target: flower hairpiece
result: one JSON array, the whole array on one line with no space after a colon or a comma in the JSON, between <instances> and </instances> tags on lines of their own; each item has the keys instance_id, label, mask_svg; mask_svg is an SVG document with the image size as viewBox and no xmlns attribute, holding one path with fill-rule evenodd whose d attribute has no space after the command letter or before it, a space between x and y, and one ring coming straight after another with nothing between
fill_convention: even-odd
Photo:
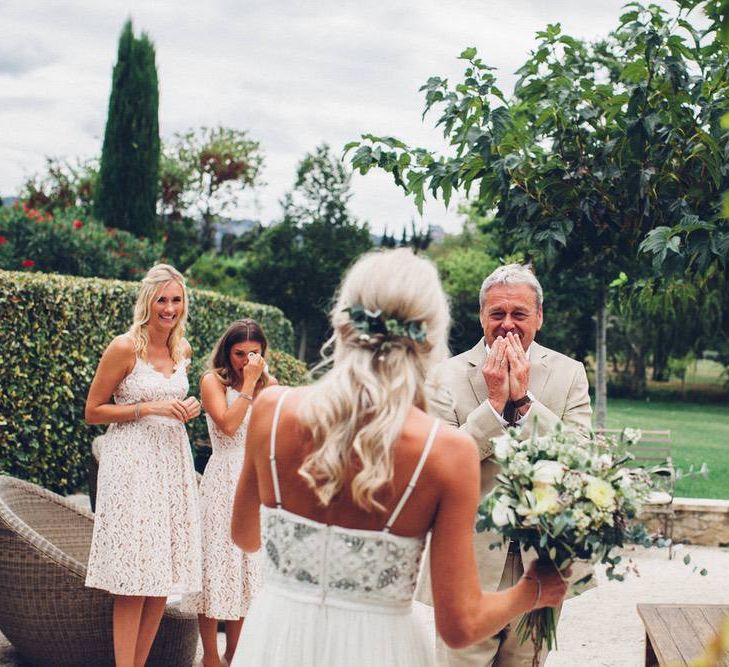
<instances>
[{"instance_id":1,"label":"flower hairpiece","mask_svg":"<svg viewBox=\"0 0 729 667\"><path fill-rule=\"evenodd\" d=\"M393 317L386 317L380 309L370 311L360 304L355 304L343 310L349 314L352 326L358 334L358 340L362 343L368 344L375 338L375 343L381 343L382 348L388 347L390 342L398 338L405 338L417 343L422 343L426 341L426 335L427 327L425 322L417 321L403 321Z\"/></svg>"}]
</instances>

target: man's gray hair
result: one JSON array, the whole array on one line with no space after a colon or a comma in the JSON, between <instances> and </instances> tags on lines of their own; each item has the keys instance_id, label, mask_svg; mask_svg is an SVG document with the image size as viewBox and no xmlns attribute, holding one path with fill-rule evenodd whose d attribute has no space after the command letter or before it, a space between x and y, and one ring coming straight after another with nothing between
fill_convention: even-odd
<instances>
[{"instance_id":1,"label":"man's gray hair","mask_svg":"<svg viewBox=\"0 0 729 667\"><path fill-rule=\"evenodd\" d=\"M483 309L487 292L492 287L496 285L515 285L526 284L532 287L536 293L537 306L541 309L543 302L543 291L539 282L529 266L515 263L501 266L495 270L483 281L479 295L479 301L480 309Z\"/></svg>"}]
</instances>

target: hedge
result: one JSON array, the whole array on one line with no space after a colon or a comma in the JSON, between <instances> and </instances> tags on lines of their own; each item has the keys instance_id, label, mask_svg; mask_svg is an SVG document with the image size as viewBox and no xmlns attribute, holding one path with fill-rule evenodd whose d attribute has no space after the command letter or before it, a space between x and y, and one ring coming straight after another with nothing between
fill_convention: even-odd
<instances>
[{"instance_id":1,"label":"hedge","mask_svg":"<svg viewBox=\"0 0 729 667\"><path fill-rule=\"evenodd\" d=\"M0 471L38 484L61 493L78 490L85 482L91 440L104 428L87 426L84 420L85 398L101 354L112 338L128 329L139 283L38 273L9 272L0 270ZM278 308L244 301L210 292L192 289L187 337L195 353L189 373L192 394L198 395L198 380L206 359L216 341L232 320L250 316L262 323L270 342L269 366L281 384L297 385L304 381L306 367L288 354L293 350L292 326ZM207 441L207 430L204 418L198 418L189 425L191 440L197 444Z\"/></svg>"}]
</instances>

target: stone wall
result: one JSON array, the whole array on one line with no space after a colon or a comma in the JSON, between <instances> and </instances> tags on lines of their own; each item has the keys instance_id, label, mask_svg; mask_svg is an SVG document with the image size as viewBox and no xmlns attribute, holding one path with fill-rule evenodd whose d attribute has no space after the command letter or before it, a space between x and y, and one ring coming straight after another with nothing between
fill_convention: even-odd
<instances>
[{"instance_id":1,"label":"stone wall","mask_svg":"<svg viewBox=\"0 0 729 667\"><path fill-rule=\"evenodd\" d=\"M673 531L673 542L682 543L710 546L729 546L729 500L686 498L674 498L673 505L675 515ZM640 517L650 532L662 532L662 516L654 514L648 509Z\"/></svg>"}]
</instances>

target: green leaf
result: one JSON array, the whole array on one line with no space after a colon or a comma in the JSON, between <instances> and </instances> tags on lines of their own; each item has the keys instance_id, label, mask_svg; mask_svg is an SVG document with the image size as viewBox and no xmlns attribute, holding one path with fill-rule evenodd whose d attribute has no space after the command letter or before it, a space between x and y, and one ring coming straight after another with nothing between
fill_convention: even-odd
<instances>
[{"instance_id":1,"label":"green leaf","mask_svg":"<svg viewBox=\"0 0 729 667\"><path fill-rule=\"evenodd\" d=\"M639 16L639 11L632 11L624 14L620 16L619 20L621 26L633 21L637 20Z\"/></svg>"},{"instance_id":2,"label":"green leaf","mask_svg":"<svg viewBox=\"0 0 729 667\"><path fill-rule=\"evenodd\" d=\"M472 60L476 57L477 53L477 47L470 47L462 51L458 59Z\"/></svg>"}]
</instances>

